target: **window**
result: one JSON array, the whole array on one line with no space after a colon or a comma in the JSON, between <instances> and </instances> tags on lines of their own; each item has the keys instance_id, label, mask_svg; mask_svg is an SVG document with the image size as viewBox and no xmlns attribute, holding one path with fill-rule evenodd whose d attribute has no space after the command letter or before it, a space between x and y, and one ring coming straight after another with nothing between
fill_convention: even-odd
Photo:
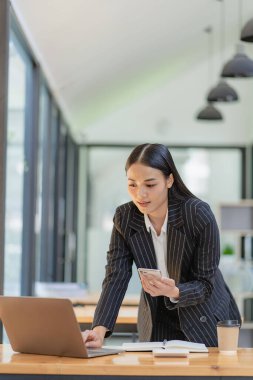
<instances>
[{"instance_id":1,"label":"window","mask_svg":"<svg viewBox=\"0 0 253 380\"><path fill-rule=\"evenodd\" d=\"M20 294L21 288L22 243L23 241L23 200L24 178L25 172L29 169L24 150L25 144L26 111L28 103L28 98L27 93L32 90L27 85L31 83L32 67L31 62L19 43L14 34L12 32L9 47L9 57L8 112L7 135L6 196L5 244L4 291L5 294Z\"/></svg>"}]
</instances>

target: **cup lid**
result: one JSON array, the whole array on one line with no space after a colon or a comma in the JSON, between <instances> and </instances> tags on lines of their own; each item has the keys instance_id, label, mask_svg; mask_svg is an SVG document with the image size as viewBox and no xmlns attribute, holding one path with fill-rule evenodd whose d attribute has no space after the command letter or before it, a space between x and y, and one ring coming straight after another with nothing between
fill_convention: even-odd
<instances>
[{"instance_id":1,"label":"cup lid","mask_svg":"<svg viewBox=\"0 0 253 380\"><path fill-rule=\"evenodd\" d=\"M239 320L221 320L223 321L218 321L217 324L218 327L239 327L240 325L238 321Z\"/></svg>"}]
</instances>

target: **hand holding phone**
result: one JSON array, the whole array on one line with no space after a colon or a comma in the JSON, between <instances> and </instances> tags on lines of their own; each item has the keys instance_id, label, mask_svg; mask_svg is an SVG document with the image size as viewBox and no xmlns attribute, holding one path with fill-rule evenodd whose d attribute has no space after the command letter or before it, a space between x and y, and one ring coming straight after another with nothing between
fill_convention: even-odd
<instances>
[{"instance_id":1,"label":"hand holding phone","mask_svg":"<svg viewBox=\"0 0 253 380\"><path fill-rule=\"evenodd\" d=\"M162 272L158 269L142 268L138 268L138 272L142 283L143 290L147 293L154 297L161 296L165 296L177 300L179 297L179 289L175 285L175 281L167 276L166 277L162 276Z\"/></svg>"}]
</instances>

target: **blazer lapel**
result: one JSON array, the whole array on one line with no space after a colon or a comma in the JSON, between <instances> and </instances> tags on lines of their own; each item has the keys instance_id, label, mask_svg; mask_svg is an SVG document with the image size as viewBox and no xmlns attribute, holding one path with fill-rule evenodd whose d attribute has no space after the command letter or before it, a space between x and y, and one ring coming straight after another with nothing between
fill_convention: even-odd
<instances>
[{"instance_id":1,"label":"blazer lapel","mask_svg":"<svg viewBox=\"0 0 253 380\"><path fill-rule=\"evenodd\" d=\"M182 261L183 254L184 250L185 238L185 234L180 231L180 227L185 223L182 217L181 201L174 199L169 200L168 213L168 222L167 229L168 233L167 244L167 268L170 278L174 279L177 285L179 283L180 277Z\"/></svg>"}]
</instances>

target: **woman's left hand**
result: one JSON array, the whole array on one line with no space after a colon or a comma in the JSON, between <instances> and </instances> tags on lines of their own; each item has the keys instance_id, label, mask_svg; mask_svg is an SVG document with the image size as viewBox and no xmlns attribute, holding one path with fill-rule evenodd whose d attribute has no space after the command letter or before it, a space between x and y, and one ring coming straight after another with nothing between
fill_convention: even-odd
<instances>
[{"instance_id":1,"label":"woman's left hand","mask_svg":"<svg viewBox=\"0 0 253 380\"><path fill-rule=\"evenodd\" d=\"M152 297L161 296L165 296L171 298L178 299L179 297L179 291L178 287L176 287L174 279L163 277L161 277L161 279L156 278L152 276L145 276L147 277L142 276L142 285L145 292L149 293Z\"/></svg>"}]
</instances>

